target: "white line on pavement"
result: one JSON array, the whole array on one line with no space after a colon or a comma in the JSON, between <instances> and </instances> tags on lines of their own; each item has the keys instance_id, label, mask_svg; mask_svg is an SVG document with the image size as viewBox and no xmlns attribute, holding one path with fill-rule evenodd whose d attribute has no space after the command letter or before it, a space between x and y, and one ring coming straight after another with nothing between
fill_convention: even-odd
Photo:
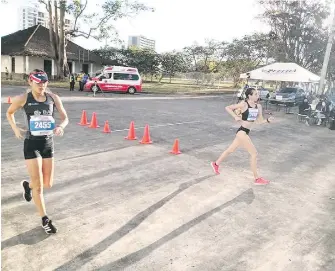
<instances>
[{"instance_id":1,"label":"white line on pavement","mask_svg":"<svg viewBox=\"0 0 335 271\"><path fill-rule=\"evenodd\" d=\"M162 127L172 126L185 124L198 123L205 122L203 121L191 121L189 122L185 122L171 123L161 124L153 125L149 125L150 130L151 128ZM126 129L112 130L112 132L120 132L129 130L129 128ZM144 126L142 127L135 127L135 129L142 129L146 127Z\"/></svg>"}]
</instances>

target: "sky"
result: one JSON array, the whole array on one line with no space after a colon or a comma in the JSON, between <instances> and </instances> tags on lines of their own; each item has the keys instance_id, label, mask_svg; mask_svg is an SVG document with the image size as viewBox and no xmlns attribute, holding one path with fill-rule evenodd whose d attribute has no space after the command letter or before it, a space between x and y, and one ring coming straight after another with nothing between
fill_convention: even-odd
<instances>
[{"instance_id":1,"label":"sky","mask_svg":"<svg viewBox=\"0 0 335 271\"><path fill-rule=\"evenodd\" d=\"M203 44L206 39L213 39L230 42L232 40L254 32L260 32L269 31L268 27L255 18L261 11L255 0L204 0L200 1L190 0L137 0L155 9L155 12L144 12L133 18L122 19L115 22L114 26L118 31L119 37L125 41L127 47L129 35L142 35L156 41L156 51L160 53L175 50L179 50L194 43ZM0 32L1 36L9 34L18 30L18 7L23 4L24 0L7 0L8 4L2 6L0 12L3 26L5 22L7 27L1 27ZM73 41L86 49L96 49L105 45L105 41L99 42L93 39L78 38ZM99 11L95 4L103 3L105 0L88 0L88 11ZM107 42L111 47L115 44Z\"/></svg>"}]
</instances>

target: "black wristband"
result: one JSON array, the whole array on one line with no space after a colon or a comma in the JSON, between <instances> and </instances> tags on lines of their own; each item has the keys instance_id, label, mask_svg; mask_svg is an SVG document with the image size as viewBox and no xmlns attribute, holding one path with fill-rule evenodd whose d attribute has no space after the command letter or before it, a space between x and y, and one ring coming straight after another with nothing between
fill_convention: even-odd
<instances>
[{"instance_id":1,"label":"black wristband","mask_svg":"<svg viewBox=\"0 0 335 271\"><path fill-rule=\"evenodd\" d=\"M270 123L269 118L266 119L268 123Z\"/></svg>"}]
</instances>

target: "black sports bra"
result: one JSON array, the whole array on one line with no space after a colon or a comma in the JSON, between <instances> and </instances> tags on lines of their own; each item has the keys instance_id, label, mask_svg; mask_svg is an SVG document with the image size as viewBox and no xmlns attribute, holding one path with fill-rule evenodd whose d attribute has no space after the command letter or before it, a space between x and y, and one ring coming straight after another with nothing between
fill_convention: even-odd
<instances>
[{"instance_id":1,"label":"black sports bra","mask_svg":"<svg viewBox=\"0 0 335 271\"><path fill-rule=\"evenodd\" d=\"M247 101L248 106L247 110L242 113L242 120L244 121L248 121L253 122L257 119L258 115L258 110L257 105L257 103L255 108L253 108L251 107Z\"/></svg>"}]
</instances>

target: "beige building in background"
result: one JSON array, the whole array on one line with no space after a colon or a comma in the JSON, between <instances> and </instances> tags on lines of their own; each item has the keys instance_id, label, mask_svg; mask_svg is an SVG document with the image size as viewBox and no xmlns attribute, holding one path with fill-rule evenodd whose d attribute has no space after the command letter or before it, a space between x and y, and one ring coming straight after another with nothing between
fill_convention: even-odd
<instances>
[{"instance_id":1,"label":"beige building in background","mask_svg":"<svg viewBox=\"0 0 335 271\"><path fill-rule=\"evenodd\" d=\"M143 49L149 49L155 51L155 40L152 40L147 38L143 36L129 36L128 41L128 48L131 47L137 47Z\"/></svg>"}]
</instances>

